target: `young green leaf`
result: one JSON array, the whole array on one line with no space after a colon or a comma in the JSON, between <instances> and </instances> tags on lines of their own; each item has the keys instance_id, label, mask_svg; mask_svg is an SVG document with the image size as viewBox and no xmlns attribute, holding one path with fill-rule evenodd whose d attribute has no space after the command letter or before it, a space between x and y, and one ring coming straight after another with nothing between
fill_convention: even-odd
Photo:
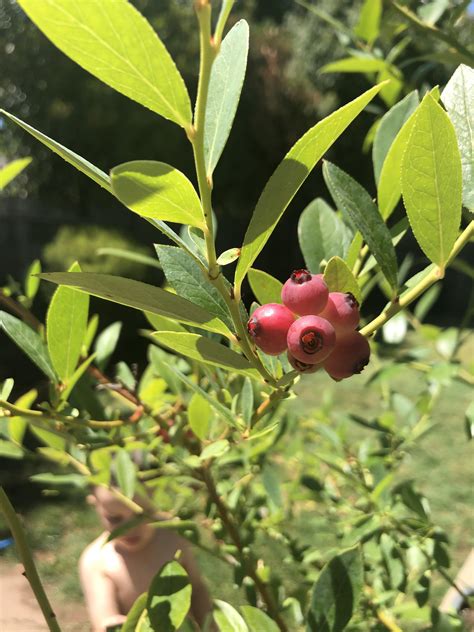
<instances>
[{"instance_id":1,"label":"young green leaf","mask_svg":"<svg viewBox=\"0 0 474 632\"><path fill-rule=\"evenodd\" d=\"M327 261L334 256L345 258L351 242L351 233L349 229L330 206L321 198L317 198L306 207L300 217L298 224L298 235L300 247L303 254L306 266L312 273L316 274L320 272L320 265L323 260Z\"/></svg>"},{"instance_id":2,"label":"young green leaf","mask_svg":"<svg viewBox=\"0 0 474 632\"><path fill-rule=\"evenodd\" d=\"M57 284L70 286L92 295L143 311L148 311L226 336L230 336L230 332L225 324L198 306L183 298L154 286L137 281L111 275L85 272L81 273L52 273L42 274L41 278Z\"/></svg>"},{"instance_id":3,"label":"young green leaf","mask_svg":"<svg viewBox=\"0 0 474 632\"><path fill-rule=\"evenodd\" d=\"M28 422L27 418L19 416L12 416L7 418L8 435L10 440L19 445L22 445L24 436ZM33 389L25 393L15 401L15 405L20 408L28 410L32 406L38 395L37 390Z\"/></svg>"},{"instance_id":4,"label":"young green leaf","mask_svg":"<svg viewBox=\"0 0 474 632\"><path fill-rule=\"evenodd\" d=\"M210 77L205 116L204 133L204 152L207 176L211 176L218 162L228 138L236 112L245 75L249 43L249 28L246 20L240 20L232 28L223 40L218 54L213 64Z\"/></svg>"},{"instance_id":5,"label":"young green leaf","mask_svg":"<svg viewBox=\"0 0 474 632\"><path fill-rule=\"evenodd\" d=\"M20 0L20 5L32 20L59 49L83 68L114 89L186 129L191 123L191 109L189 97L183 80L167 50L147 20L127 0L102 0L98 2L79 3L74 0Z\"/></svg>"},{"instance_id":6,"label":"young green leaf","mask_svg":"<svg viewBox=\"0 0 474 632\"><path fill-rule=\"evenodd\" d=\"M62 382L66 383L73 374L80 358L83 341L86 335L89 304L89 296L83 293L68 287L58 287L52 298L47 312L46 325L47 343L50 357L54 368ZM75 262L68 272L81 272L79 264Z\"/></svg>"},{"instance_id":7,"label":"young green leaf","mask_svg":"<svg viewBox=\"0 0 474 632\"><path fill-rule=\"evenodd\" d=\"M363 584L363 563L360 549L356 547L345 551L334 557L322 570L313 588L310 608L308 614L308 629L312 632L339 632L345 629L356 609L362 592Z\"/></svg>"},{"instance_id":8,"label":"young green leaf","mask_svg":"<svg viewBox=\"0 0 474 632\"><path fill-rule=\"evenodd\" d=\"M402 163L401 184L403 199L414 235L425 254L432 262L443 268L458 234L461 218L462 196L462 180L461 159L454 128L446 113L430 94L427 94L415 114L414 122Z\"/></svg>"},{"instance_id":9,"label":"young green leaf","mask_svg":"<svg viewBox=\"0 0 474 632\"><path fill-rule=\"evenodd\" d=\"M244 238L244 243L237 267L235 276L236 286L240 286L249 269L264 246L287 207L311 171L324 154L349 125L375 96L382 86L378 85L372 88L353 101L338 110L317 124L304 134L291 149L272 175L266 185L258 201Z\"/></svg>"},{"instance_id":10,"label":"young green leaf","mask_svg":"<svg viewBox=\"0 0 474 632\"><path fill-rule=\"evenodd\" d=\"M116 321L104 329L97 338L94 347L97 366L103 371L106 367L108 362L115 350L121 333L122 326L122 322Z\"/></svg>"},{"instance_id":11,"label":"young green leaf","mask_svg":"<svg viewBox=\"0 0 474 632\"><path fill-rule=\"evenodd\" d=\"M223 252L219 256L217 260L217 264L223 266L228 265L236 260L240 255L240 248L232 248Z\"/></svg>"},{"instance_id":12,"label":"young green leaf","mask_svg":"<svg viewBox=\"0 0 474 632\"><path fill-rule=\"evenodd\" d=\"M213 615L220 632L250 632L244 620L238 612L229 604L220 600L214 600L214 602L217 607L214 611Z\"/></svg>"},{"instance_id":13,"label":"young green leaf","mask_svg":"<svg viewBox=\"0 0 474 632\"><path fill-rule=\"evenodd\" d=\"M372 152L372 156L376 183L379 182L381 172L384 161L393 142L402 127L419 104L419 97L417 91L413 91L406 96L387 112L381 119L375 135Z\"/></svg>"},{"instance_id":14,"label":"young green leaf","mask_svg":"<svg viewBox=\"0 0 474 632\"><path fill-rule=\"evenodd\" d=\"M363 243L363 239L361 234L357 231L352 239L351 243L348 250L345 260L349 268L352 269L354 266L359 256Z\"/></svg>"},{"instance_id":15,"label":"young green leaf","mask_svg":"<svg viewBox=\"0 0 474 632\"><path fill-rule=\"evenodd\" d=\"M209 428L212 414L211 407L208 401L199 394L198 393L194 393L189 403L187 411L188 413L188 421L191 428L194 433L199 439L204 440L208 439Z\"/></svg>"},{"instance_id":16,"label":"young green leaf","mask_svg":"<svg viewBox=\"0 0 474 632\"><path fill-rule=\"evenodd\" d=\"M351 292L359 303L362 303L361 290L352 272L345 262L345 261L338 257L332 257L329 261L325 269L324 278L330 292Z\"/></svg>"},{"instance_id":17,"label":"young green leaf","mask_svg":"<svg viewBox=\"0 0 474 632\"><path fill-rule=\"evenodd\" d=\"M245 357L218 343L206 337L191 333L163 332L157 332L151 335L156 341L170 349L193 359L229 370L250 375L253 377L258 377L258 373L252 368L252 366Z\"/></svg>"},{"instance_id":18,"label":"young green leaf","mask_svg":"<svg viewBox=\"0 0 474 632\"><path fill-rule=\"evenodd\" d=\"M387 64L385 60L371 56L359 56L349 57L327 64L321 68L320 72L325 73L341 72L342 73L368 73L380 71L386 68Z\"/></svg>"},{"instance_id":19,"label":"young green leaf","mask_svg":"<svg viewBox=\"0 0 474 632\"><path fill-rule=\"evenodd\" d=\"M194 187L184 174L166 163L151 161L132 161L119 165L111 170L112 192L126 206L140 216L185 224L198 227L204 227L204 220L201 205Z\"/></svg>"},{"instance_id":20,"label":"young green leaf","mask_svg":"<svg viewBox=\"0 0 474 632\"><path fill-rule=\"evenodd\" d=\"M398 283L397 278L397 260L389 231L381 217L377 207L366 190L346 173L331 163L325 162L323 166L323 175L327 186L337 206L341 211L356 227L360 232L380 266L383 273L392 288L396 288Z\"/></svg>"},{"instance_id":21,"label":"young green leaf","mask_svg":"<svg viewBox=\"0 0 474 632\"><path fill-rule=\"evenodd\" d=\"M182 624L191 606L191 599L192 587L185 569L177 561L171 561L164 565L152 581L148 591L147 610L149 619L154 632L175 632Z\"/></svg>"},{"instance_id":22,"label":"young green leaf","mask_svg":"<svg viewBox=\"0 0 474 632\"><path fill-rule=\"evenodd\" d=\"M149 312L145 312L145 316L154 330L155 331L164 331L187 332L186 328L173 319L167 318L163 316Z\"/></svg>"},{"instance_id":23,"label":"young green leaf","mask_svg":"<svg viewBox=\"0 0 474 632\"><path fill-rule=\"evenodd\" d=\"M77 368L71 377L68 379L67 386L63 391L61 391L60 397L61 401L67 401L70 395L74 388L86 371L90 365L95 359L96 355L92 353L92 355L85 359Z\"/></svg>"},{"instance_id":24,"label":"young green leaf","mask_svg":"<svg viewBox=\"0 0 474 632\"><path fill-rule=\"evenodd\" d=\"M193 258L180 248L170 246L156 245L156 251L165 275L168 282L179 295L220 318L229 328L233 328L232 320L225 301L220 293L207 279Z\"/></svg>"},{"instance_id":25,"label":"young green leaf","mask_svg":"<svg viewBox=\"0 0 474 632\"><path fill-rule=\"evenodd\" d=\"M356 35L365 41L370 45L376 40L379 34L381 17L382 15L382 0L365 0L361 10L358 22L354 30Z\"/></svg>"},{"instance_id":26,"label":"young green leaf","mask_svg":"<svg viewBox=\"0 0 474 632\"><path fill-rule=\"evenodd\" d=\"M442 99L455 129L461 156L463 180L463 203L469 209L474 211L474 134L474 69L462 63L453 74L442 93Z\"/></svg>"},{"instance_id":27,"label":"young green leaf","mask_svg":"<svg viewBox=\"0 0 474 632\"><path fill-rule=\"evenodd\" d=\"M0 192L31 163L32 158L23 158L21 159L17 159L7 164L0 169Z\"/></svg>"},{"instance_id":28,"label":"young green leaf","mask_svg":"<svg viewBox=\"0 0 474 632\"><path fill-rule=\"evenodd\" d=\"M253 606L240 606L243 617L248 627L249 632L278 632L279 629L276 623L263 611Z\"/></svg>"},{"instance_id":29,"label":"young green leaf","mask_svg":"<svg viewBox=\"0 0 474 632\"><path fill-rule=\"evenodd\" d=\"M57 383L58 379L53 368L46 344L37 333L22 321L6 312L0 311L0 327L11 339L30 359L53 383Z\"/></svg>"},{"instance_id":30,"label":"young green leaf","mask_svg":"<svg viewBox=\"0 0 474 632\"><path fill-rule=\"evenodd\" d=\"M128 452L124 449L120 449L117 453L114 462L115 472L120 490L129 498L133 498L135 491L137 479L136 468Z\"/></svg>"},{"instance_id":31,"label":"young green leaf","mask_svg":"<svg viewBox=\"0 0 474 632\"><path fill-rule=\"evenodd\" d=\"M4 115L21 127L39 141L70 164L83 173L109 192L111 191L111 186L109 176L91 163L74 152L55 141L15 116L0 108L0 113Z\"/></svg>"},{"instance_id":32,"label":"young green leaf","mask_svg":"<svg viewBox=\"0 0 474 632\"><path fill-rule=\"evenodd\" d=\"M37 293L39 288L40 280L38 276L41 272L41 264L40 260L36 259L30 265L25 276L25 293L26 297L32 301L35 297Z\"/></svg>"},{"instance_id":33,"label":"young green leaf","mask_svg":"<svg viewBox=\"0 0 474 632\"><path fill-rule=\"evenodd\" d=\"M280 281L264 271L252 268L248 272L248 279L253 293L260 304L273 303L281 303L281 292L283 285Z\"/></svg>"}]
</instances>

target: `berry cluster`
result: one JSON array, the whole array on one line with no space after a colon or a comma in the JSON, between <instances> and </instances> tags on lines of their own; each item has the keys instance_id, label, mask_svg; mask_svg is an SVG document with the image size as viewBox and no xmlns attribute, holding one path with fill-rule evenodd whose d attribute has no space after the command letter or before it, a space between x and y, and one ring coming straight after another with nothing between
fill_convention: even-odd
<instances>
[{"instance_id":1,"label":"berry cluster","mask_svg":"<svg viewBox=\"0 0 474 632\"><path fill-rule=\"evenodd\" d=\"M359 304L351 293L329 292L322 274L314 275L304 268L293 272L282 288L281 296L283 304L271 303L263 305L254 311L247 325L248 331L254 342L261 350L270 355L278 355L287 350L288 359L292 367L302 373L312 373L323 367L333 379L340 380L361 372L368 363L370 356L370 348L366 338L356 331L359 321Z\"/></svg>"}]
</instances>

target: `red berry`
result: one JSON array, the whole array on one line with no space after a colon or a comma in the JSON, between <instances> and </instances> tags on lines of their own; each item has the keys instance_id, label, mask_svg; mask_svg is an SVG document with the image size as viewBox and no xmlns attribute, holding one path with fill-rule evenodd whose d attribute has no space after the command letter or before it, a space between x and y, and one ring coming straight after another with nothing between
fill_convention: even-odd
<instances>
[{"instance_id":1,"label":"red berry","mask_svg":"<svg viewBox=\"0 0 474 632\"><path fill-rule=\"evenodd\" d=\"M282 302L292 311L301 316L317 314L323 310L326 304L328 296L328 289L322 275L312 275L307 269L300 269L294 271L284 285L281 294Z\"/></svg>"},{"instance_id":2,"label":"red berry","mask_svg":"<svg viewBox=\"0 0 474 632\"><path fill-rule=\"evenodd\" d=\"M336 342L336 336L334 328L327 320L315 315L307 315L296 320L291 326L288 331L287 341L289 353L296 359L305 364L317 364L326 358L331 352L335 346Z\"/></svg>"},{"instance_id":3,"label":"red berry","mask_svg":"<svg viewBox=\"0 0 474 632\"><path fill-rule=\"evenodd\" d=\"M338 334L351 331L355 329L359 323L360 318L359 309L359 304L352 293L333 292L329 293L327 304L319 315L325 319L329 320Z\"/></svg>"},{"instance_id":4,"label":"red berry","mask_svg":"<svg viewBox=\"0 0 474 632\"><path fill-rule=\"evenodd\" d=\"M361 372L368 363L370 358L370 346L366 338L356 331L338 337L336 348L324 362L324 368L331 377L336 380L344 379Z\"/></svg>"},{"instance_id":5,"label":"red berry","mask_svg":"<svg viewBox=\"0 0 474 632\"><path fill-rule=\"evenodd\" d=\"M301 373L314 373L322 367L322 364L308 364L300 361L295 358L287 351L287 357L290 364L293 368Z\"/></svg>"},{"instance_id":6,"label":"red berry","mask_svg":"<svg viewBox=\"0 0 474 632\"><path fill-rule=\"evenodd\" d=\"M286 350L287 346L287 334L291 324L295 321L295 316L288 308L281 304L273 303L263 305L255 310L248 322L247 329L254 342L261 350L270 355L278 355Z\"/></svg>"}]
</instances>

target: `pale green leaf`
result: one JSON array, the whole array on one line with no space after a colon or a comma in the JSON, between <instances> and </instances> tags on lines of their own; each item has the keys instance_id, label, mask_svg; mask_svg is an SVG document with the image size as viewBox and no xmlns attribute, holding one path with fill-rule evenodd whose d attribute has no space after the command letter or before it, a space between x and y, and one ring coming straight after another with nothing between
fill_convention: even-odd
<instances>
[{"instance_id":1,"label":"pale green leaf","mask_svg":"<svg viewBox=\"0 0 474 632\"><path fill-rule=\"evenodd\" d=\"M58 287L53 295L48 309L46 321L47 344L52 364L61 381L66 383L73 374L80 358L82 345L87 329L89 302L89 296L68 287ZM69 273L81 272L80 266L76 263L70 268Z\"/></svg>"},{"instance_id":2,"label":"pale green leaf","mask_svg":"<svg viewBox=\"0 0 474 632\"><path fill-rule=\"evenodd\" d=\"M121 333L122 325L121 321L117 321L112 323L100 333L95 342L94 348L96 359L96 363L99 368L103 370L106 367L109 360L116 348Z\"/></svg>"},{"instance_id":3,"label":"pale green leaf","mask_svg":"<svg viewBox=\"0 0 474 632\"><path fill-rule=\"evenodd\" d=\"M98 2L79 2L72 0L18 0L21 6L32 20L61 51L86 70L111 87L155 112L185 128L191 124L191 109L189 96L181 76L165 47L146 19L127 0L102 0Z\"/></svg>"},{"instance_id":4,"label":"pale green leaf","mask_svg":"<svg viewBox=\"0 0 474 632\"><path fill-rule=\"evenodd\" d=\"M372 88L353 101L339 109L313 127L294 145L269 179L258 201L244 239L244 243L235 274L236 285L240 286L247 272L264 246L287 207L311 171L327 150L374 97L380 89L379 85Z\"/></svg>"},{"instance_id":5,"label":"pale green leaf","mask_svg":"<svg viewBox=\"0 0 474 632\"><path fill-rule=\"evenodd\" d=\"M0 383L0 400L7 401L10 396L14 386L14 379L12 378L7 378L7 379Z\"/></svg>"},{"instance_id":6,"label":"pale green leaf","mask_svg":"<svg viewBox=\"0 0 474 632\"><path fill-rule=\"evenodd\" d=\"M224 455L230 448L228 440L219 440L214 442L207 445L202 451L199 457L201 461L209 459L214 459Z\"/></svg>"},{"instance_id":7,"label":"pale green leaf","mask_svg":"<svg viewBox=\"0 0 474 632\"><path fill-rule=\"evenodd\" d=\"M242 616L229 604L221 600L215 600L214 602L217 607L214 611L214 618L218 626L219 632L250 632Z\"/></svg>"},{"instance_id":8,"label":"pale green leaf","mask_svg":"<svg viewBox=\"0 0 474 632\"><path fill-rule=\"evenodd\" d=\"M236 408L237 413L242 416L243 419L246 424L249 425L252 417L254 406L254 394L253 389L252 382L249 377L245 377L240 393L238 394Z\"/></svg>"},{"instance_id":9,"label":"pale green leaf","mask_svg":"<svg viewBox=\"0 0 474 632\"><path fill-rule=\"evenodd\" d=\"M338 257L332 257L329 261L325 269L324 278L330 292L337 292L352 293L360 305L362 301L361 290L352 272L345 262L345 261Z\"/></svg>"},{"instance_id":10,"label":"pale green leaf","mask_svg":"<svg viewBox=\"0 0 474 632\"><path fill-rule=\"evenodd\" d=\"M151 325L154 331L164 331L187 332L186 328L184 327L178 322L172 319L156 314L149 312L145 312L145 316Z\"/></svg>"},{"instance_id":11,"label":"pale green leaf","mask_svg":"<svg viewBox=\"0 0 474 632\"><path fill-rule=\"evenodd\" d=\"M313 588L310 608L308 614L308 630L312 632L339 632L345 629L356 609L361 595L364 583L362 555L359 548L353 548L336 555L322 570Z\"/></svg>"},{"instance_id":12,"label":"pale green leaf","mask_svg":"<svg viewBox=\"0 0 474 632\"><path fill-rule=\"evenodd\" d=\"M32 158L21 158L13 161L0 168L0 192L15 178L31 163Z\"/></svg>"},{"instance_id":13,"label":"pale green leaf","mask_svg":"<svg viewBox=\"0 0 474 632\"><path fill-rule=\"evenodd\" d=\"M82 272L84 273L52 273L42 274L41 278L54 283L74 287L92 295L143 311L147 311L159 314L178 321L228 336L230 332L223 322L213 316L198 306L176 295L156 287L137 281L111 275Z\"/></svg>"},{"instance_id":14,"label":"pale green leaf","mask_svg":"<svg viewBox=\"0 0 474 632\"><path fill-rule=\"evenodd\" d=\"M414 122L402 163L401 183L403 198L407 213L414 235L423 251L431 261L441 267L445 265L459 230L461 218L462 196L462 182L461 159L454 128L446 113L430 94L427 94L415 114Z\"/></svg>"},{"instance_id":15,"label":"pale green leaf","mask_svg":"<svg viewBox=\"0 0 474 632\"><path fill-rule=\"evenodd\" d=\"M137 632L138 628L138 624L141 616L145 612L148 594L145 592L140 595L135 601L127 615L127 618L120 631L121 632Z\"/></svg>"},{"instance_id":16,"label":"pale green leaf","mask_svg":"<svg viewBox=\"0 0 474 632\"><path fill-rule=\"evenodd\" d=\"M28 299L32 302L35 297L39 288L40 280L38 276L41 272L41 263L37 258L30 265L25 276L25 293Z\"/></svg>"},{"instance_id":17,"label":"pale green leaf","mask_svg":"<svg viewBox=\"0 0 474 632\"><path fill-rule=\"evenodd\" d=\"M278 632L279 629L276 623L263 611L253 606L240 606L243 617L248 627L248 632Z\"/></svg>"},{"instance_id":18,"label":"pale green leaf","mask_svg":"<svg viewBox=\"0 0 474 632\"><path fill-rule=\"evenodd\" d=\"M375 179L378 184L381 172L384 161L393 142L402 127L419 104L418 91L413 91L400 101L383 116L377 129L374 140L372 154Z\"/></svg>"},{"instance_id":19,"label":"pale green leaf","mask_svg":"<svg viewBox=\"0 0 474 632\"><path fill-rule=\"evenodd\" d=\"M188 413L188 422L193 432L199 439L204 440L209 439L208 435L212 412L209 402L198 393L194 393L188 405L187 411Z\"/></svg>"},{"instance_id":20,"label":"pale green leaf","mask_svg":"<svg viewBox=\"0 0 474 632\"><path fill-rule=\"evenodd\" d=\"M201 307L222 320L229 328L233 328L232 319L225 301L218 289L207 280L202 271L194 259L181 249L176 247L170 246L157 245L156 249L158 257L168 282L175 291L182 297Z\"/></svg>"},{"instance_id":21,"label":"pale green leaf","mask_svg":"<svg viewBox=\"0 0 474 632\"><path fill-rule=\"evenodd\" d=\"M6 312L0 311L0 327L12 340L30 359L53 383L57 383L58 380L51 362L46 344L37 333L22 321Z\"/></svg>"},{"instance_id":22,"label":"pale green leaf","mask_svg":"<svg viewBox=\"0 0 474 632\"><path fill-rule=\"evenodd\" d=\"M281 303L281 292L283 285L280 281L269 274L269 273L253 268L248 271L248 279L253 293L260 304L275 303Z\"/></svg>"},{"instance_id":23,"label":"pale green leaf","mask_svg":"<svg viewBox=\"0 0 474 632\"><path fill-rule=\"evenodd\" d=\"M396 288L398 283L397 274L397 261L389 230L382 219L377 207L366 190L346 173L331 163L325 162L323 166L323 175L327 186L337 206L362 235L370 250L377 261L384 275L392 288Z\"/></svg>"},{"instance_id":24,"label":"pale green leaf","mask_svg":"<svg viewBox=\"0 0 474 632\"><path fill-rule=\"evenodd\" d=\"M313 274L318 274L320 270L320 265L323 260L327 261L334 256L345 258L351 242L351 233L349 229L330 206L321 198L317 198L306 207L300 217L298 224L298 237L301 250L303 254L306 266Z\"/></svg>"},{"instance_id":25,"label":"pale green leaf","mask_svg":"<svg viewBox=\"0 0 474 632\"><path fill-rule=\"evenodd\" d=\"M356 57L349 57L327 64L321 68L320 72L325 73L334 73L338 72L345 73L368 73L381 71L386 68L387 64L385 60L369 56L358 56Z\"/></svg>"},{"instance_id":26,"label":"pale green leaf","mask_svg":"<svg viewBox=\"0 0 474 632\"><path fill-rule=\"evenodd\" d=\"M138 252L117 248L104 247L97 250L97 256L110 256L119 258L156 268L161 269L159 262L154 258Z\"/></svg>"},{"instance_id":27,"label":"pale green leaf","mask_svg":"<svg viewBox=\"0 0 474 632\"><path fill-rule=\"evenodd\" d=\"M240 20L232 28L223 40L217 57L214 62L211 70L205 116L204 133L204 153L207 175L211 176L218 162L228 138L233 122L238 104L245 75L249 42L249 28L246 20Z\"/></svg>"},{"instance_id":28,"label":"pale green leaf","mask_svg":"<svg viewBox=\"0 0 474 632\"><path fill-rule=\"evenodd\" d=\"M355 34L370 45L376 40L379 34L381 17L382 17L382 0L365 0L360 13L359 20L354 30Z\"/></svg>"},{"instance_id":29,"label":"pale green leaf","mask_svg":"<svg viewBox=\"0 0 474 632\"><path fill-rule=\"evenodd\" d=\"M129 498L133 498L135 491L137 479L136 468L128 452L124 449L120 449L116 454L114 462L114 469L119 487L123 494Z\"/></svg>"},{"instance_id":30,"label":"pale green leaf","mask_svg":"<svg viewBox=\"0 0 474 632\"><path fill-rule=\"evenodd\" d=\"M377 82L385 81L385 85L382 88L379 94L380 97L388 107L392 107L398 99L400 93L404 86L403 75L399 69L395 66L388 63L385 68L379 71L376 78Z\"/></svg>"},{"instance_id":31,"label":"pale green leaf","mask_svg":"<svg viewBox=\"0 0 474 632\"><path fill-rule=\"evenodd\" d=\"M192 587L185 569L177 561L171 561L164 565L151 582L148 593L147 606L148 616L154 632L175 632L182 624L191 606Z\"/></svg>"},{"instance_id":32,"label":"pale green leaf","mask_svg":"<svg viewBox=\"0 0 474 632\"><path fill-rule=\"evenodd\" d=\"M27 418L16 416L7 417L8 430L9 438L16 444L21 445L24 437L28 422ZM28 391L15 401L15 405L20 408L28 410L32 406L38 395L37 390L33 389Z\"/></svg>"},{"instance_id":33,"label":"pale green leaf","mask_svg":"<svg viewBox=\"0 0 474 632\"><path fill-rule=\"evenodd\" d=\"M225 251L219 255L217 261L218 265L224 266L229 264L235 261L240 256L241 248L232 248Z\"/></svg>"},{"instance_id":34,"label":"pale green leaf","mask_svg":"<svg viewBox=\"0 0 474 632\"><path fill-rule=\"evenodd\" d=\"M191 333L163 332L157 332L152 334L154 340L168 348L187 357L228 370L251 375L253 377L258 377L258 373L252 367L252 366L244 356L239 354L207 337Z\"/></svg>"},{"instance_id":35,"label":"pale green leaf","mask_svg":"<svg viewBox=\"0 0 474 632\"><path fill-rule=\"evenodd\" d=\"M4 115L21 127L35 138L46 146L52 151L61 157L67 162L86 175L110 193L111 187L109 176L91 163L77 154L47 136L20 119L0 108L0 113Z\"/></svg>"},{"instance_id":36,"label":"pale green leaf","mask_svg":"<svg viewBox=\"0 0 474 632\"><path fill-rule=\"evenodd\" d=\"M463 202L466 207L474 211L474 115L474 70L467 65L461 64L452 76L442 93L442 99L455 129L461 155L463 182Z\"/></svg>"},{"instance_id":37,"label":"pale green leaf","mask_svg":"<svg viewBox=\"0 0 474 632\"><path fill-rule=\"evenodd\" d=\"M204 227L204 217L199 199L193 186L182 172L165 163L153 161L132 161L119 165L111 170L112 192L128 208L141 216L155 219L180 223L198 227Z\"/></svg>"}]
</instances>

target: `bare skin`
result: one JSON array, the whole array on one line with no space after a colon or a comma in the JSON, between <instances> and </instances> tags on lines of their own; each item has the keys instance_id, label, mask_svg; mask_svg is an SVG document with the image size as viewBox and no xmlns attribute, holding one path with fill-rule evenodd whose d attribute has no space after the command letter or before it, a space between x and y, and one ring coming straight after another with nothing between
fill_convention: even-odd
<instances>
[{"instance_id":1,"label":"bare skin","mask_svg":"<svg viewBox=\"0 0 474 632\"><path fill-rule=\"evenodd\" d=\"M79 561L79 573L93 632L105 632L107 626L116 625L124 622L127 614L137 597L147 590L154 576L164 564L174 559L176 552L181 551L179 560L188 573L192 586L192 595L191 616L201 627L212 608L212 603L203 580L198 570L188 543L173 531L153 528L148 523L143 523L110 542L106 542L109 533L134 516L133 512L114 496L113 491L98 486L90 500L95 507L105 531L84 550Z\"/></svg>"}]
</instances>

